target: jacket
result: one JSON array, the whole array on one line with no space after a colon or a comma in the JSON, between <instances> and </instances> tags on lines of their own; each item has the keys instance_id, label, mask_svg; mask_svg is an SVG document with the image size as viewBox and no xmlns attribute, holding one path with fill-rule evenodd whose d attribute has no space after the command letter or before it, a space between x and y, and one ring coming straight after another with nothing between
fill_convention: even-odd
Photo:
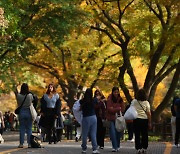
<instances>
[{"instance_id":1,"label":"jacket","mask_svg":"<svg viewBox=\"0 0 180 154\"><path fill-rule=\"evenodd\" d=\"M121 97L118 98L117 103L114 103L112 100L112 94L110 95L109 96L107 100L107 111L106 116L107 120L112 121L114 121L116 118L116 113L119 114L121 110L122 114L124 111L124 103Z\"/></svg>"}]
</instances>

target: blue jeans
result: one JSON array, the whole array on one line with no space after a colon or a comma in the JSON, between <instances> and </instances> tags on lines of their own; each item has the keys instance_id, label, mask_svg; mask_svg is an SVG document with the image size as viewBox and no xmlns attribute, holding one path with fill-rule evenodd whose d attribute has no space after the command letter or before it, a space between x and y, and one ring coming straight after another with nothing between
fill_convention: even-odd
<instances>
[{"instance_id":1,"label":"blue jeans","mask_svg":"<svg viewBox=\"0 0 180 154\"><path fill-rule=\"evenodd\" d=\"M116 150L119 148L120 148L120 144L121 132L117 132L116 128L115 127L115 121L111 121L110 124L110 130L109 128L110 137L112 144L112 148Z\"/></svg>"},{"instance_id":2,"label":"blue jeans","mask_svg":"<svg viewBox=\"0 0 180 154\"><path fill-rule=\"evenodd\" d=\"M97 149L97 142L96 138L97 126L97 120L96 115L92 115L94 116L83 117L82 124L82 146L81 144L82 150L86 150L87 148L87 140L88 134L90 135L91 139L92 149L95 150Z\"/></svg>"},{"instance_id":3,"label":"blue jeans","mask_svg":"<svg viewBox=\"0 0 180 154\"><path fill-rule=\"evenodd\" d=\"M27 134L27 143L30 144L30 137L32 133L32 119L31 115L30 110L29 108L22 108L19 115L20 129L20 144L22 144L23 146L24 141L25 131Z\"/></svg>"}]
</instances>

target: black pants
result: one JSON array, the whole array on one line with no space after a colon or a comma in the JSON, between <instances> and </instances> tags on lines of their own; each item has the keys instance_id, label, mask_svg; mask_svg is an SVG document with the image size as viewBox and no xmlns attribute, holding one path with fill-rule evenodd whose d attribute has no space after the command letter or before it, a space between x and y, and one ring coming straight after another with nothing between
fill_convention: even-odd
<instances>
[{"instance_id":1,"label":"black pants","mask_svg":"<svg viewBox=\"0 0 180 154\"><path fill-rule=\"evenodd\" d=\"M177 145L179 141L180 129L180 118L177 118L176 116L176 127L175 140L175 145Z\"/></svg>"},{"instance_id":2,"label":"black pants","mask_svg":"<svg viewBox=\"0 0 180 154\"><path fill-rule=\"evenodd\" d=\"M135 147L137 150L140 149L147 149L148 145L148 119L141 119L137 118L139 119L135 119L133 124L134 124L135 140Z\"/></svg>"},{"instance_id":3,"label":"black pants","mask_svg":"<svg viewBox=\"0 0 180 154\"><path fill-rule=\"evenodd\" d=\"M128 140L132 140L133 138L134 129L133 126L133 122L127 122L126 125L127 125L128 135Z\"/></svg>"},{"instance_id":4,"label":"black pants","mask_svg":"<svg viewBox=\"0 0 180 154\"><path fill-rule=\"evenodd\" d=\"M56 129L57 141L61 141L62 139L63 129Z\"/></svg>"},{"instance_id":5,"label":"black pants","mask_svg":"<svg viewBox=\"0 0 180 154\"><path fill-rule=\"evenodd\" d=\"M103 126L102 119L97 117L97 142L98 146L103 147L104 147L104 140L106 132L106 128L104 127Z\"/></svg>"}]
</instances>

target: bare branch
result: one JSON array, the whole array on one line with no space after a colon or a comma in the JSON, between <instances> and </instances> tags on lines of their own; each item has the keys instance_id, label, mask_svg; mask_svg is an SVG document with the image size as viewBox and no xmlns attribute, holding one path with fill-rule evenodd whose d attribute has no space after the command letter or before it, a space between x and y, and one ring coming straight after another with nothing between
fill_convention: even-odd
<instances>
[{"instance_id":1,"label":"bare branch","mask_svg":"<svg viewBox=\"0 0 180 154\"><path fill-rule=\"evenodd\" d=\"M103 29L97 27L91 26L91 28L96 30L104 32L110 39L113 43L119 46L121 46L121 43L118 42L114 40L114 39L111 35L107 30Z\"/></svg>"}]
</instances>

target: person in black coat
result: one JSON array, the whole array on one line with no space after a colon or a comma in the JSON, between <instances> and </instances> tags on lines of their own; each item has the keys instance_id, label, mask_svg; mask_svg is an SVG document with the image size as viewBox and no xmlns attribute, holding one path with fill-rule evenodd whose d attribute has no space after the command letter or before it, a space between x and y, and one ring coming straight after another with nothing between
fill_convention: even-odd
<instances>
[{"instance_id":1,"label":"person in black coat","mask_svg":"<svg viewBox=\"0 0 180 154\"><path fill-rule=\"evenodd\" d=\"M60 114L61 110L61 103L58 92L57 94L56 91L56 90L53 84L49 84L48 88L46 92L42 97L40 101L41 103L41 112L40 110L41 118L39 124L41 127L45 128L47 135L47 139L49 143L50 144L51 144L53 140L55 144L57 141L55 125L55 120L62 115ZM53 139L52 137L53 135Z\"/></svg>"}]
</instances>

